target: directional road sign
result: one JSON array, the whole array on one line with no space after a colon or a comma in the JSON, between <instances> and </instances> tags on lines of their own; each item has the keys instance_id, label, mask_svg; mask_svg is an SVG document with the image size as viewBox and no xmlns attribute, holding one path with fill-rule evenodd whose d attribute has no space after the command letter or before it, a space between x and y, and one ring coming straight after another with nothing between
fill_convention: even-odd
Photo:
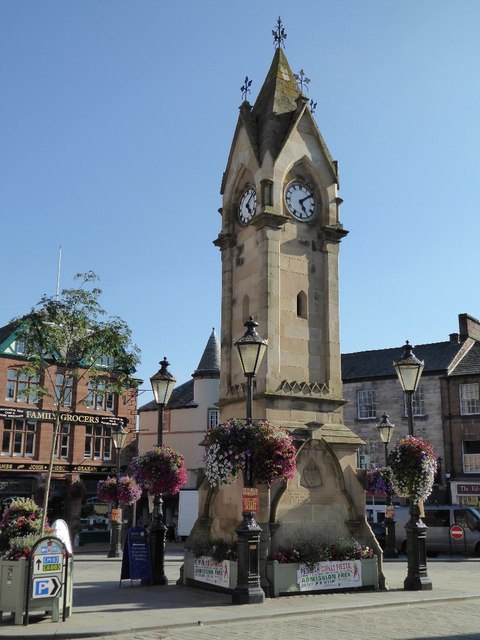
<instances>
[{"instance_id":1,"label":"directional road sign","mask_svg":"<svg viewBox=\"0 0 480 640\"><path fill-rule=\"evenodd\" d=\"M33 558L33 575L50 575L62 572L62 560L63 562L62 554L58 553L42 554L36 553Z\"/></svg>"},{"instance_id":2,"label":"directional road sign","mask_svg":"<svg viewBox=\"0 0 480 640\"><path fill-rule=\"evenodd\" d=\"M52 598L58 596L61 588L62 583L59 577L54 575L49 577L33 577L32 598Z\"/></svg>"}]
</instances>

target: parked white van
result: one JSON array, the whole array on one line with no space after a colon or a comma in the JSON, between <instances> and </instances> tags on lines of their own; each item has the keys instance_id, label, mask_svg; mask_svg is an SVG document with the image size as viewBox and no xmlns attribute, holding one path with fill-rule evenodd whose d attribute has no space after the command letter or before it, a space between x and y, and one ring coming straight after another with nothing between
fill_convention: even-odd
<instances>
[{"instance_id":1,"label":"parked white van","mask_svg":"<svg viewBox=\"0 0 480 640\"><path fill-rule=\"evenodd\" d=\"M427 554L449 553L459 553L480 556L480 513L476 508L463 505L424 505L425 515L422 519L428 527L426 534L426 548ZM405 526L409 519L409 507L396 507L394 516L396 523L395 531L396 535L396 546L400 552L406 553L406 535ZM464 530L464 539L460 541L453 541L450 536L450 527L455 524L461 525Z\"/></svg>"}]
</instances>

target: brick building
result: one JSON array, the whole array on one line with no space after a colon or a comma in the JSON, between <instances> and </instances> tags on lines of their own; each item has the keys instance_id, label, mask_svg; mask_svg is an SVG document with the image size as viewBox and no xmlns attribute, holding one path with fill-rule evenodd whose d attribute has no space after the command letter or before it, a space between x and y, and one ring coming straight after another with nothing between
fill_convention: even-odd
<instances>
[{"instance_id":1,"label":"brick building","mask_svg":"<svg viewBox=\"0 0 480 640\"><path fill-rule=\"evenodd\" d=\"M112 429L120 426L135 429L136 417L136 389L131 388L121 395L106 392L102 383L85 380L76 381L72 379L67 390L61 416L61 430L56 444L49 507L49 521L59 518L65 519L74 530L79 528L80 503L95 496L97 482L115 471L117 463L111 437ZM50 397L39 398L36 392L39 384L51 387L60 383L64 374L61 367L52 364L43 380L25 374L21 368L26 363L22 341L17 339L12 324L0 328L0 438L2 444L0 462L0 499L3 508L11 497L32 497L41 505L43 500L43 489L50 459L55 411ZM127 459L129 452L128 445L121 454ZM135 437L133 432L130 437L133 444Z\"/></svg>"}]
</instances>

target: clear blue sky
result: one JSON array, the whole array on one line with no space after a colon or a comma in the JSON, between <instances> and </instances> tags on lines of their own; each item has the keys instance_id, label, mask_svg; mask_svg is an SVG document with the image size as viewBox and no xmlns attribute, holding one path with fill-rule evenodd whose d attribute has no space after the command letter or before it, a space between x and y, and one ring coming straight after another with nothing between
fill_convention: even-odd
<instances>
[{"instance_id":1,"label":"clear blue sky","mask_svg":"<svg viewBox=\"0 0 480 640\"><path fill-rule=\"evenodd\" d=\"M341 346L343 352L401 346L407 338L414 344L444 340L457 329L458 312L480 317L478 271L480 139L480 2L476 0L321 0L167 1L155 0L0 0L0 200L2 265L0 325L28 310L45 293L55 293L58 246L62 246L61 286L70 287L73 274L91 269L101 276L102 302L108 312L126 319L143 354L139 374L146 390L164 355L179 383L188 380L196 367L213 325L220 334L221 254L212 243L220 231L220 184L241 102L241 86L246 75L253 79L250 101L254 102L274 55L271 32L280 14L287 32L286 53L294 73L302 69L311 80L308 95L317 102L315 117L333 157L339 162L342 223L351 232L342 243L340 256Z\"/></svg>"}]
</instances>

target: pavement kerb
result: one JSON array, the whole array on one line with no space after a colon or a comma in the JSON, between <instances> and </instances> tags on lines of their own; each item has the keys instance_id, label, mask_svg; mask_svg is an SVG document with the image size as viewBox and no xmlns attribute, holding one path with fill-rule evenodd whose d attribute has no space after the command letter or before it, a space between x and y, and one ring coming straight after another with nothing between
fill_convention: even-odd
<instances>
[{"instance_id":1,"label":"pavement kerb","mask_svg":"<svg viewBox=\"0 0 480 640\"><path fill-rule=\"evenodd\" d=\"M49 618L32 621L28 626L7 624L8 620L0 625L0 637L69 640L77 638L106 638L117 635L155 632L164 633L175 628L189 628L277 618L287 618L382 608L384 610L438 603L448 603L480 599L480 559L460 560L447 558L429 563L429 575L433 574L433 591L407 592L403 590L403 580L406 574L406 560L387 561L383 566L390 589L383 591L338 592L334 594L308 594L271 599L267 598L262 605L232 605L230 596L181 586L173 585L183 558L179 549L175 550L167 557L166 568L173 573L169 578L173 589L167 594L161 592L164 587L125 586L118 590L120 560L106 560L102 550L96 550L93 555L78 553L78 571L74 584L79 590L78 607L75 606L75 589L73 615L64 622L52 623Z\"/></svg>"},{"instance_id":2,"label":"pavement kerb","mask_svg":"<svg viewBox=\"0 0 480 640\"><path fill-rule=\"evenodd\" d=\"M115 636L154 632L168 634L172 629L193 628L200 626L206 627L239 622L250 622L267 618L288 618L303 617L322 614L337 614L341 612L349 612L368 609L372 610L381 609L386 614L389 609L396 609L404 607L415 607L424 605L428 603L450 603L469 600L480 600L480 596L476 595L469 596L444 597L388 603L380 603L367 605L363 604L328 608L320 607L314 610L304 610L295 612L273 613L266 611L255 615L251 614L233 618L232 617L218 618L214 620L180 623L124 628L113 628L109 630L102 629L85 631L80 631L71 630L63 632L60 627L56 630L49 629L48 633L36 632L35 634L21 635L17 633L3 637L16 638L35 638L35 640L68 640L94 638L100 639ZM62 623L50 623L55 626ZM0 626L0 632L4 628ZM4 634L0 633L0 637Z\"/></svg>"}]
</instances>

